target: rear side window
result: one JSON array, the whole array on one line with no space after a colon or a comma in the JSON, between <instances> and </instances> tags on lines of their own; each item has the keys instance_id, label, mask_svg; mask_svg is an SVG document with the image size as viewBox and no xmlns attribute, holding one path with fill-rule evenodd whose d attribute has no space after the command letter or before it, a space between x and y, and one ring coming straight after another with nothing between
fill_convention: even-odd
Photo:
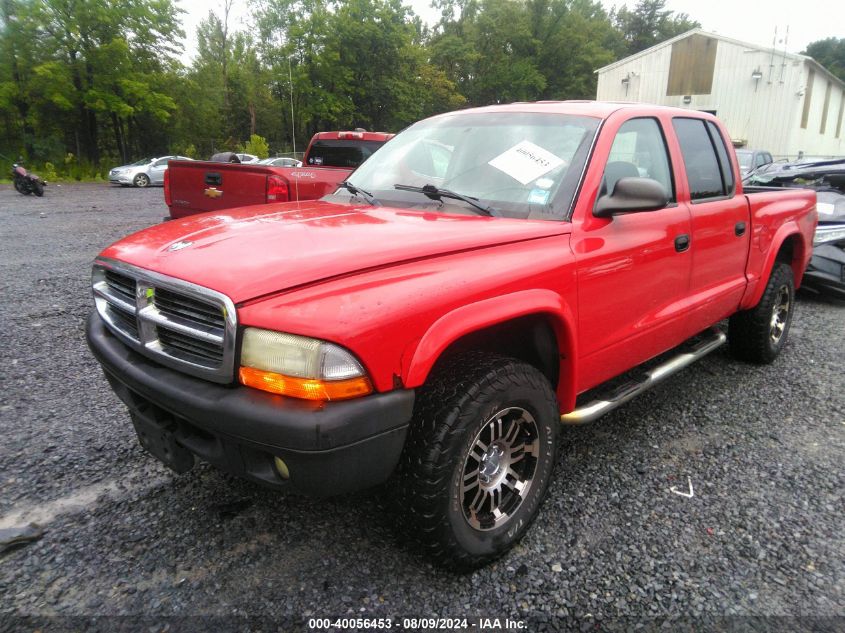
<instances>
[{"instance_id":1,"label":"rear side window","mask_svg":"<svg viewBox=\"0 0 845 633\"><path fill-rule=\"evenodd\" d=\"M704 199L731 195L733 191L733 176L724 143L715 125L702 119L682 118L674 118L673 125L680 144L688 179L691 200L695 201ZM713 126L711 131L707 125Z\"/></svg>"},{"instance_id":2,"label":"rear side window","mask_svg":"<svg viewBox=\"0 0 845 633\"><path fill-rule=\"evenodd\" d=\"M308 165L337 167L356 168L381 146L384 142L376 141L348 140L317 140L312 144L307 161Z\"/></svg>"},{"instance_id":3,"label":"rear side window","mask_svg":"<svg viewBox=\"0 0 845 633\"><path fill-rule=\"evenodd\" d=\"M729 159L729 155L723 138L717 126L712 121L707 121L706 126L716 150L720 166L723 181L724 189L727 195L732 195L734 188L734 180L732 168Z\"/></svg>"}]
</instances>

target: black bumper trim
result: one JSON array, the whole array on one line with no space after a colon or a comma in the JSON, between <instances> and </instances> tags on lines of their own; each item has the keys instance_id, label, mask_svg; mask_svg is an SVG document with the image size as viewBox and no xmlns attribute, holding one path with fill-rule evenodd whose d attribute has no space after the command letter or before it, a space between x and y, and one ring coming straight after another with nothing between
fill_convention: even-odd
<instances>
[{"instance_id":1,"label":"black bumper trim","mask_svg":"<svg viewBox=\"0 0 845 633\"><path fill-rule=\"evenodd\" d=\"M398 462L413 409L414 394L413 390L397 390L347 401L318 404L283 397L240 386L221 386L160 366L128 348L107 330L95 311L89 318L86 330L89 347L102 366L115 392L128 406L132 415L168 416L180 444L202 459L237 474L272 485L291 485L298 490L318 495L337 494L378 484L388 478ZM272 464L272 456L282 457L290 468L291 476L287 483L267 463Z\"/></svg>"}]
</instances>

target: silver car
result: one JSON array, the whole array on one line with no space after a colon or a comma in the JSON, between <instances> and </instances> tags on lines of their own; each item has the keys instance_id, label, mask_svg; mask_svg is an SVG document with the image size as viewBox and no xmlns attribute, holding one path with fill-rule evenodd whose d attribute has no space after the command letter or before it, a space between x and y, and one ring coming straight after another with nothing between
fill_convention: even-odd
<instances>
[{"instance_id":1,"label":"silver car","mask_svg":"<svg viewBox=\"0 0 845 633\"><path fill-rule=\"evenodd\" d=\"M131 164L114 168L109 173L109 182L125 186L146 187L152 185L163 185L165 171L170 160L180 160L189 161L194 159L182 156L165 156L160 158L144 159Z\"/></svg>"},{"instance_id":2,"label":"silver car","mask_svg":"<svg viewBox=\"0 0 845 633\"><path fill-rule=\"evenodd\" d=\"M284 157L280 157L276 158L270 158L259 160L258 163L272 166L285 167L302 167L302 162L294 158Z\"/></svg>"}]
</instances>

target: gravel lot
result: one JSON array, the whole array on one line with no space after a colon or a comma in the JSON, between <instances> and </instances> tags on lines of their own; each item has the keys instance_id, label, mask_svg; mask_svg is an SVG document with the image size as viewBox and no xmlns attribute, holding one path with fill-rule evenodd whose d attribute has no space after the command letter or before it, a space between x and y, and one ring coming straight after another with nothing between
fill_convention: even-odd
<instances>
[{"instance_id":1,"label":"gravel lot","mask_svg":"<svg viewBox=\"0 0 845 633\"><path fill-rule=\"evenodd\" d=\"M720 351L590 427L563 429L563 448L548 499L525 541L500 562L465 577L441 571L404 547L375 493L323 501L277 495L202 465L179 477L146 455L137 443L125 409L113 395L84 342L83 322L91 308L88 267L99 250L118 238L159 221L166 212L161 189L138 190L96 185L50 186L44 199L19 196L10 186L0 186L0 328L3 344L0 402L0 528L37 520L48 529L41 540L0 555L0 629L25 625L17 616L256 616L272 630L300 630L309 616L422 616L516 618L530 630L558 627L605 630L642 624L656 627L663 619L723 617L729 631L757 621L766 630L845 630L845 535L843 498L845 451L845 303L801 294L787 349L774 365L760 368L739 363ZM206 629L245 627L245 620L214 620ZM756 619L747 616L822 616L822 620ZM103 628L134 627L142 621L124 618ZM671 486L687 492L689 480L695 490L692 499L670 492Z\"/></svg>"}]
</instances>

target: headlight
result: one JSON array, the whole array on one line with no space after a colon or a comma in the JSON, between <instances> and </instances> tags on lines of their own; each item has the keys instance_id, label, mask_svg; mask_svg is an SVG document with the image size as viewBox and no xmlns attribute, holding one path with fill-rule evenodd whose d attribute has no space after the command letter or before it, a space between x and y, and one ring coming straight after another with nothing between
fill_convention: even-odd
<instances>
[{"instance_id":1,"label":"headlight","mask_svg":"<svg viewBox=\"0 0 845 633\"><path fill-rule=\"evenodd\" d=\"M816 229L813 241L813 245L816 246L827 243L836 242L841 240L845 240L845 225L841 224L837 225L829 225L819 224Z\"/></svg>"},{"instance_id":2,"label":"headlight","mask_svg":"<svg viewBox=\"0 0 845 633\"><path fill-rule=\"evenodd\" d=\"M244 332L239 377L242 384L274 393L312 400L342 400L366 395L372 392L372 386L362 366L352 354L339 346L321 340L256 328L247 328Z\"/></svg>"}]
</instances>

